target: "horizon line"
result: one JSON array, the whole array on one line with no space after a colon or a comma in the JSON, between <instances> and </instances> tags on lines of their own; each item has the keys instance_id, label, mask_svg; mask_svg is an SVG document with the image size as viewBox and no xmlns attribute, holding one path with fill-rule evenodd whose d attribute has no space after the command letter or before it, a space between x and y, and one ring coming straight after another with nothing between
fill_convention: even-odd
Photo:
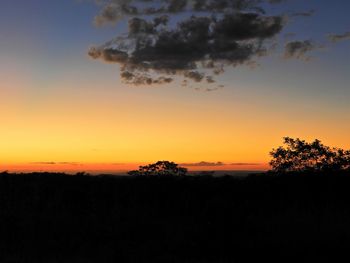
<instances>
[{"instance_id":1,"label":"horizon line","mask_svg":"<svg viewBox=\"0 0 350 263\"><path fill-rule=\"evenodd\" d=\"M148 162L132 163L127 163L123 162L119 163L94 163L72 162L38 161L40 162L11 163L13 164L0 164L0 171L23 172L41 172L45 171L56 172L74 172L105 173L116 173L127 172L132 170L136 170L141 166L149 164ZM199 162L193 162L179 163L178 165L188 169L190 171L260 171L269 170L269 167L268 163L249 162L208 162L203 161Z\"/></svg>"}]
</instances>

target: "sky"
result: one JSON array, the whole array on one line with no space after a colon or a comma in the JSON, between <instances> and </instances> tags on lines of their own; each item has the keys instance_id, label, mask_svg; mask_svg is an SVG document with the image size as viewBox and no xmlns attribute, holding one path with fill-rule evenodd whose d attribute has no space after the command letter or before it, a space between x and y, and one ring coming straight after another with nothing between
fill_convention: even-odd
<instances>
[{"instance_id":1,"label":"sky","mask_svg":"<svg viewBox=\"0 0 350 263\"><path fill-rule=\"evenodd\" d=\"M102 21L104 5L86 0L63 0L57 1L35 0L1 0L0 16L0 170L21 171L41 170L88 171L115 171L132 169L140 164L166 160L188 165L193 169L246 169L253 170L268 169L269 152L280 145L284 136L297 137L307 140L319 139L327 145L350 149L350 140L348 136L350 129L350 70L350 33L349 0L287 0L280 3L267 5L268 15L283 14L282 26L266 42L269 49L265 55L259 56L257 51L238 63L233 57L222 64L225 72L215 76L215 84L205 80L208 75L200 75L204 79L198 82L187 73L196 71L182 67L170 74L163 61L151 60L152 85L141 83L149 73L144 71L144 63L106 56L117 54L115 44L108 41L128 32L127 20L133 17L122 13L120 20ZM176 21L184 20L196 12L170 13ZM200 15L210 17L209 11L203 10ZM141 19L149 19L149 14L140 14ZM167 83L163 83L165 78L172 79ZM156 68L158 61L163 68ZM155 82L162 77L162 84ZM133 75L122 75L123 71ZM119 0L112 0L115 6ZM128 79L124 76L134 76Z\"/></svg>"}]
</instances>

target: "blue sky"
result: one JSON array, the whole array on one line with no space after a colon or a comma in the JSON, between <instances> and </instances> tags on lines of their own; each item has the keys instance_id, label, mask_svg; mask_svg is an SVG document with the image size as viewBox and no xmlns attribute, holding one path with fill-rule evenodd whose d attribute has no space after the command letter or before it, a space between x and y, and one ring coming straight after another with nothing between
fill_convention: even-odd
<instances>
[{"instance_id":1,"label":"blue sky","mask_svg":"<svg viewBox=\"0 0 350 263\"><path fill-rule=\"evenodd\" d=\"M38 61L56 65L64 62L66 57L75 58L83 63L88 48L92 45L102 43L114 36L121 29L109 27L96 28L91 21L98 11L98 7L89 1L66 0L56 1L35 0L25 1L2 0L0 15L0 36L1 44L0 55L6 56L32 59ZM295 39L311 39L321 44L327 44L325 50L314 52L317 56L316 67L325 64L332 65L330 69L345 71L347 67L349 42L342 42L335 45L327 43L325 35L331 33L341 33L349 31L350 18L347 13L350 7L349 1L341 0L332 1L322 0L311 0L307 1L295 0L282 5L277 5L274 9L296 12L314 9L317 13L312 17L294 19L285 29L284 33L296 33ZM289 71L291 66L299 67L300 63L281 61L278 65L279 69L282 63L285 70ZM92 62L91 69L96 70ZM330 70L323 67L319 70Z\"/></svg>"}]
</instances>

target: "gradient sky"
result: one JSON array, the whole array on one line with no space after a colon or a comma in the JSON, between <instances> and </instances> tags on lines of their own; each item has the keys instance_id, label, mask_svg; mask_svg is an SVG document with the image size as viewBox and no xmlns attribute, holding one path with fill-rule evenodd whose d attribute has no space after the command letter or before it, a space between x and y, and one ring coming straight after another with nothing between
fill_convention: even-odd
<instances>
[{"instance_id":1,"label":"gradient sky","mask_svg":"<svg viewBox=\"0 0 350 263\"><path fill-rule=\"evenodd\" d=\"M147 163L159 160L170 160L179 163L214 162L237 163L241 165L226 166L232 169L262 169L269 160L269 150L281 144L284 136L298 137L308 140L319 138L326 144L350 149L350 113L350 40L333 43L327 40L327 34L341 34L350 31L349 0L291 0L276 8L295 12L316 9L313 17L301 17L289 22L280 37L294 32L298 39L311 39L324 47L310 53L312 59L307 62L300 60L286 60L282 58L283 50L258 61L261 66L252 69L247 66L231 68L218 78L225 88L210 92L198 91L193 87L181 87L178 82L167 85L150 87L130 86L121 83L118 66L94 61L86 54L90 46L103 43L116 35L120 28L110 27L96 28L92 22L99 9L95 4L87 1L63 0L58 1L36 0L1 0L0 16L0 170L66 169L78 166L77 170L118 170L130 163ZM207 84L203 83L196 86L205 89ZM262 164L245 166L241 163L251 163Z\"/></svg>"}]
</instances>

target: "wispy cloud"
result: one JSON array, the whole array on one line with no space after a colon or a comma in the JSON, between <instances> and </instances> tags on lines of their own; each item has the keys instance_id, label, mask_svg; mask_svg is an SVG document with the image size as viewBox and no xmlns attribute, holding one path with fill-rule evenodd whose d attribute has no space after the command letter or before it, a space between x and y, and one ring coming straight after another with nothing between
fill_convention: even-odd
<instances>
[{"instance_id":1,"label":"wispy cloud","mask_svg":"<svg viewBox=\"0 0 350 263\"><path fill-rule=\"evenodd\" d=\"M184 163L180 164L181 166L194 167L210 167L225 166L226 164L222 162L212 162L200 161L202 162L194 163Z\"/></svg>"},{"instance_id":2,"label":"wispy cloud","mask_svg":"<svg viewBox=\"0 0 350 263\"><path fill-rule=\"evenodd\" d=\"M183 163L179 165L190 167L214 167L231 166L254 166L261 165L261 163L256 163L242 162L232 163L216 162L212 162L200 161L202 162L192 163Z\"/></svg>"},{"instance_id":3,"label":"wispy cloud","mask_svg":"<svg viewBox=\"0 0 350 263\"><path fill-rule=\"evenodd\" d=\"M232 163L229 165L236 166L254 166L263 165L260 163L247 163L241 162L243 163Z\"/></svg>"},{"instance_id":4,"label":"wispy cloud","mask_svg":"<svg viewBox=\"0 0 350 263\"><path fill-rule=\"evenodd\" d=\"M291 13L290 16L293 17L310 17L314 15L316 11L312 9L312 10L297 12Z\"/></svg>"},{"instance_id":5,"label":"wispy cloud","mask_svg":"<svg viewBox=\"0 0 350 263\"><path fill-rule=\"evenodd\" d=\"M350 40L350 32L346 32L342 34L330 34L327 36L330 41L334 43L340 42L341 41Z\"/></svg>"},{"instance_id":6,"label":"wispy cloud","mask_svg":"<svg viewBox=\"0 0 350 263\"><path fill-rule=\"evenodd\" d=\"M306 54L309 52L314 50L318 48L311 40L307 40L303 41L294 41L288 42L285 46L285 50L284 57L287 59L295 58L297 59L308 60L311 58Z\"/></svg>"},{"instance_id":7,"label":"wispy cloud","mask_svg":"<svg viewBox=\"0 0 350 263\"><path fill-rule=\"evenodd\" d=\"M29 164L36 165L78 165L76 166L80 165L84 165L83 164L76 162L55 162L51 161L53 162L32 162Z\"/></svg>"}]
</instances>

